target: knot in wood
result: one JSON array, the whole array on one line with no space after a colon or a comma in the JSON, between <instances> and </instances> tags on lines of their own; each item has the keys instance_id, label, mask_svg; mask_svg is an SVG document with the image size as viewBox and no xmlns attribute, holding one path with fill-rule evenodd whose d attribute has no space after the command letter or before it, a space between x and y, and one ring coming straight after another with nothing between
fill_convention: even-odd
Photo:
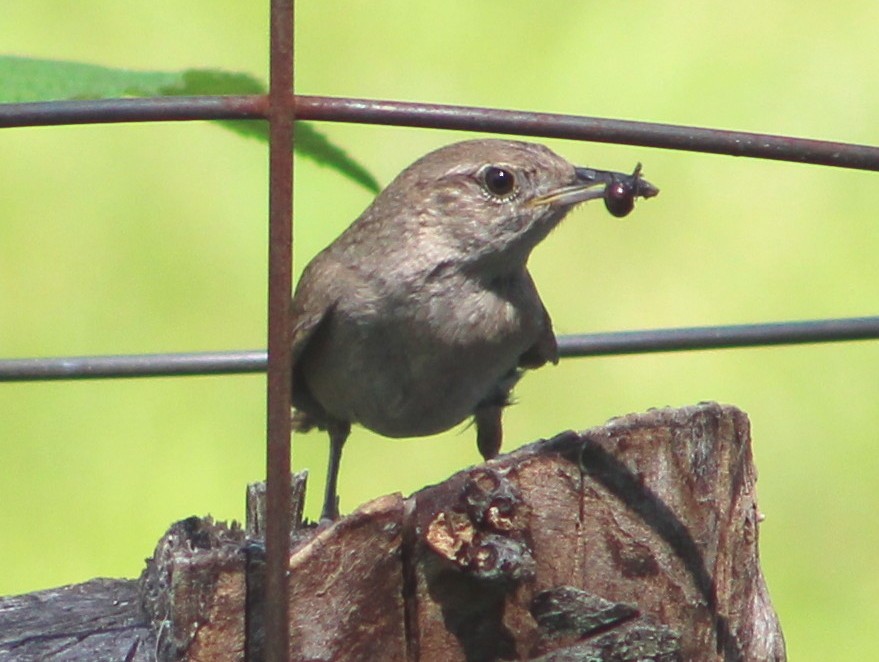
<instances>
[{"instance_id":1,"label":"knot in wood","mask_svg":"<svg viewBox=\"0 0 879 662\"><path fill-rule=\"evenodd\" d=\"M483 468L473 472L464 483L457 504L436 514L428 524L425 542L431 550L463 572L480 579L518 581L533 575L535 563L529 546L523 534L527 521L527 508L520 494L510 480L491 468Z\"/></svg>"}]
</instances>

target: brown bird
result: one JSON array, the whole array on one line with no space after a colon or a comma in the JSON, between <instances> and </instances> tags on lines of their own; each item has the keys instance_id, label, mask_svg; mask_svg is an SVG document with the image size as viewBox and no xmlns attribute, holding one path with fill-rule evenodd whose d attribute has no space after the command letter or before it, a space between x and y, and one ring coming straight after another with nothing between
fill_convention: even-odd
<instances>
[{"instance_id":1,"label":"brown bird","mask_svg":"<svg viewBox=\"0 0 879 662\"><path fill-rule=\"evenodd\" d=\"M342 449L354 422L387 437L423 436L442 432L474 416L479 451L486 460L498 454L502 439L501 412L523 370L559 361L552 323L525 265L532 250L578 203L601 197L614 215L627 215L636 197L654 197L659 190L640 177L640 165L632 175L573 166L543 145L505 140L474 140L449 145L423 157L403 171L343 233L306 266L292 300L293 428L302 432L316 427L329 433L330 455L322 518L338 517L337 481Z\"/></svg>"}]
</instances>

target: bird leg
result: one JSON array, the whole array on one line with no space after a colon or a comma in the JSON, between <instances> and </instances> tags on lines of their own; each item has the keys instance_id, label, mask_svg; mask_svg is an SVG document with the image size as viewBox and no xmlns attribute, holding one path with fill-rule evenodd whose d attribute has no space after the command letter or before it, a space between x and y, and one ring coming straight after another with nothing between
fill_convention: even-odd
<instances>
[{"instance_id":1,"label":"bird leg","mask_svg":"<svg viewBox=\"0 0 879 662\"><path fill-rule=\"evenodd\" d=\"M337 520L339 515L337 487L338 477L343 447L350 433L350 423L344 422L333 422L327 425L327 430L329 435L330 445L327 476L324 501L320 520Z\"/></svg>"},{"instance_id":2,"label":"bird leg","mask_svg":"<svg viewBox=\"0 0 879 662\"><path fill-rule=\"evenodd\" d=\"M486 461L498 455L502 442L502 426L501 419L503 407L494 405L481 405L474 413L475 423L477 430L477 448Z\"/></svg>"}]
</instances>

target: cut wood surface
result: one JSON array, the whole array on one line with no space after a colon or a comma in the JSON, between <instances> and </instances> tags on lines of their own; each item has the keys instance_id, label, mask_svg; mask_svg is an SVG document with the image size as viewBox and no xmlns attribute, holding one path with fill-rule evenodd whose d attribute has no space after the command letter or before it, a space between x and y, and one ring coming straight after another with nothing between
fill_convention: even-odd
<instances>
[{"instance_id":1,"label":"cut wood surface","mask_svg":"<svg viewBox=\"0 0 879 662\"><path fill-rule=\"evenodd\" d=\"M785 660L784 640L758 563L758 514L747 415L733 407L708 403L680 409L664 409L620 418L581 433L567 432L463 471L406 499L397 494L378 498L331 525L296 524L290 561L291 655L296 660L478 661L483 660ZM224 660L259 659L262 642L261 622L262 550L256 526L242 529L191 517L172 526L159 543L140 581L104 580L0 600L0 660Z\"/></svg>"}]
</instances>

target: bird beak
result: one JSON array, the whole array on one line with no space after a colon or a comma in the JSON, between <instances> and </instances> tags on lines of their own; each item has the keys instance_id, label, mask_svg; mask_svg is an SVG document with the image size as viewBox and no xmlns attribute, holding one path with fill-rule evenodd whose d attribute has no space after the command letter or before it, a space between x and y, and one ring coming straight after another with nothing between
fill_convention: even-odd
<instances>
[{"instance_id":1,"label":"bird beak","mask_svg":"<svg viewBox=\"0 0 879 662\"><path fill-rule=\"evenodd\" d=\"M590 200L604 197L606 187L619 182L627 183L631 185L634 197L650 198L656 196L660 190L640 176L641 167L639 163L634 172L630 174L579 167L575 167L575 183L567 186L561 187L534 198L529 202L533 206L540 206L544 205L569 207Z\"/></svg>"}]
</instances>

